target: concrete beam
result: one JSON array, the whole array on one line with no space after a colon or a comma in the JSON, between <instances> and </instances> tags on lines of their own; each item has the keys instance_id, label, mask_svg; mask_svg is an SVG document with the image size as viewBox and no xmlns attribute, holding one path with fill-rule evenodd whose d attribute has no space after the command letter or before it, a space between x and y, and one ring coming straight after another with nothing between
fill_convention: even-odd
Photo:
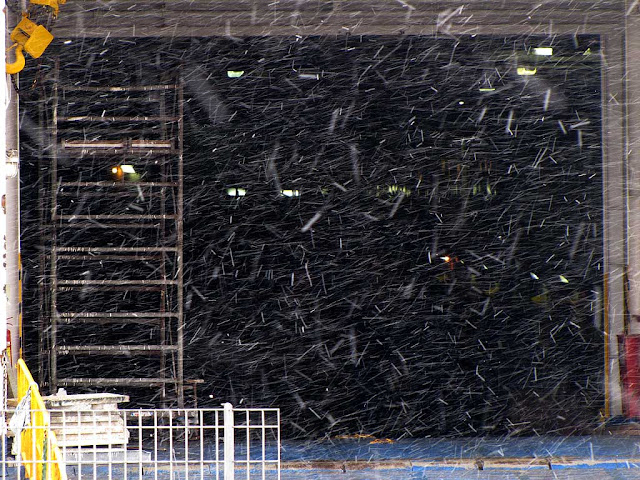
<instances>
[{"instance_id":1,"label":"concrete beam","mask_svg":"<svg viewBox=\"0 0 640 480\"><path fill-rule=\"evenodd\" d=\"M465 2L450 0L273 0L171 0L111 0L98 2L94 0L75 0L64 5L52 31L58 38L161 37L282 35L398 34L405 33L428 35L440 34L450 35L490 33L503 34L560 34L593 33L604 28L616 29L624 24L624 11L620 2L613 0L560 0L535 4L529 1L474 0Z\"/></svg>"}]
</instances>

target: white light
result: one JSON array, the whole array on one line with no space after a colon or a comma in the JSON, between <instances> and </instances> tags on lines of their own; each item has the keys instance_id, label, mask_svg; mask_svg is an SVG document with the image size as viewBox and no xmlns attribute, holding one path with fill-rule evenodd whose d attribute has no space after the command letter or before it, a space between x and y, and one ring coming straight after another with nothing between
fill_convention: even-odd
<instances>
[{"instance_id":1,"label":"white light","mask_svg":"<svg viewBox=\"0 0 640 480\"><path fill-rule=\"evenodd\" d=\"M483 87L478 89L480 90L478 91L483 92L488 92L495 91L496 89L492 87Z\"/></svg>"},{"instance_id":2,"label":"white light","mask_svg":"<svg viewBox=\"0 0 640 480\"><path fill-rule=\"evenodd\" d=\"M63 42L65 45L68 45L72 43L72 40L67 40Z\"/></svg>"},{"instance_id":3,"label":"white light","mask_svg":"<svg viewBox=\"0 0 640 480\"><path fill-rule=\"evenodd\" d=\"M5 176L8 178L14 178L18 175L19 171L19 168L18 163L7 162L5 165Z\"/></svg>"},{"instance_id":4,"label":"white light","mask_svg":"<svg viewBox=\"0 0 640 480\"><path fill-rule=\"evenodd\" d=\"M531 76L536 74L537 72L537 68L530 69L526 67L518 67L517 70L517 74L521 76Z\"/></svg>"},{"instance_id":5,"label":"white light","mask_svg":"<svg viewBox=\"0 0 640 480\"><path fill-rule=\"evenodd\" d=\"M239 197L246 196L247 190L243 188L227 188L226 192L228 196Z\"/></svg>"},{"instance_id":6,"label":"white light","mask_svg":"<svg viewBox=\"0 0 640 480\"><path fill-rule=\"evenodd\" d=\"M565 277L562 275L560 275L559 278L562 283L567 283L568 285L569 281L566 277Z\"/></svg>"},{"instance_id":7,"label":"white light","mask_svg":"<svg viewBox=\"0 0 640 480\"><path fill-rule=\"evenodd\" d=\"M530 273L531 278L533 278L535 280L539 280L539 278L535 273L531 272Z\"/></svg>"},{"instance_id":8,"label":"white light","mask_svg":"<svg viewBox=\"0 0 640 480\"><path fill-rule=\"evenodd\" d=\"M227 76L230 78L238 78L243 76L244 72L245 71L227 71Z\"/></svg>"},{"instance_id":9,"label":"white light","mask_svg":"<svg viewBox=\"0 0 640 480\"><path fill-rule=\"evenodd\" d=\"M549 47L538 47L534 48L534 54L540 56L552 56L553 54L553 48Z\"/></svg>"},{"instance_id":10,"label":"white light","mask_svg":"<svg viewBox=\"0 0 640 480\"><path fill-rule=\"evenodd\" d=\"M17 150L12 150L7 151L5 166L5 176L8 178L12 178L16 177L19 173L19 154Z\"/></svg>"},{"instance_id":11,"label":"white light","mask_svg":"<svg viewBox=\"0 0 640 480\"><path fill-rule=\"evenodd\" d=\"M280 191L281 195L288 197L299 197L300 195L300 191L298 190L292 190L286 189Z\"/></svg>"},{"instance_id":12,"label":"white light","mask_svg":"<svg viewBox=\"0 0 640 480\"><path fill-rule=\"evenodd\" d=\"M133 165L121 165L121 169L123 173L131 174L135 174L136 173L134 168Z\"/></svg>"},{"instance_id":13,"label":"white light","mask_svg":"<svg viewBox=\"0 0 640 480\"><path fill-rule=\"evenodd\" d=\"M316 73L300 73L299 76L300 79L311 80L318 80L320 79L320 75Z\"/></svg>"},{"instance_id":14,"label":"white light","mask_svg":"<svg viewBox=\"0 0 640 480\"><path fill-rule=\"evenodd\" d=\"M463 105L466 103L463 101L459 101L458 103L459 105Z\"/></svg>"}]
</instances>

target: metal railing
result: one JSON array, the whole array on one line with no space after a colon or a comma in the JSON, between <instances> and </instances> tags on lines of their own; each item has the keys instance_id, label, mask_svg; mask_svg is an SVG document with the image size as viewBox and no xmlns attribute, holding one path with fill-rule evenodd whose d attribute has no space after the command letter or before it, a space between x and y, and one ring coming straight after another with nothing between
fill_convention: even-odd
<instances>
[{"instance_id":1,"label":"metal railing","mask_svg":"<svg viewBox=\"0 0 640 480\"><path fill-rule=\"evenodd\" d=\"M19 402L16 410L12 412L8 430L5 422L2 426L3 436L3 461L5 457L6 443L5 439L6 435L10 430L14 435L14 450L17 456L17 460L24 468L25 476L33 480L67 480L66 471L55 433L50 429L50 417L40 393L38 387L24 361L19 359L17 365L18 392ZM2 478L9 478L5 474ZM2 416L7 419L7 414Z\"/></svg>"},{"instance_id":2,"label":"metal railing","mask_svg":"<svg viewBox=\"0 0 640 480\"><path fill-rule=\"evenodd\" d=\"M280 413L278 409L235 409L229 404L225 404L223 409L166 409L50 410L51 424L45 429L46 435L57 436L61 459L66 467L63 473L71 480L121 479L126 480L237 480L280 480ZM1 462L3 478L21 479L29 475L23 458L10 452L7 443L3 442ZM48 469L54 463L51 457L37 462ZM33 429L33 425L26 425L25 430Z\"/></svg>"}]
</instances>

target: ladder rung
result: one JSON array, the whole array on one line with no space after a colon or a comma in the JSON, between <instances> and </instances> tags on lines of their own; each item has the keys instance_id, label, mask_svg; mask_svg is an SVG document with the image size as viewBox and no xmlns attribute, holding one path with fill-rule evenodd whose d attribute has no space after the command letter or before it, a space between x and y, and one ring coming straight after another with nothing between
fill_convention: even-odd
<instances>
[{"instance_id":1,"label":"ladder rung","mask_svg":"<svg viewBox=\"0 0 640 480\"><path fill-rule=\"evenodd\" d=\"M59 346L55 348L56 352L63 355L68 354L77 354L81 355L100 354L124 355L133 354L160 354L166 352L178 351L178 347L174 345L74 345L72 346Z\"/></svg>"},{"instance_id":2,"label":"ladder rung","mask_svg":"<svg viewBox=\"0 0 640 480\"><path fill-rule=\"evenodd\" d=\"M66 91L78 91L101 92L117 92L140 91L155 91L170 90L178 88L177 85L172 84L170 85L149 85L127 86L93 86L71 85L61 85L58 87Z\"/></svg>"},{"instance_id":3,"label":"ladder rung","mask_svg":"<svg viewBox=\"0 0 640 480\"><path fill-rule=\"evenodd\" d=\"M141 253L164 252L178 252L178 247L91 247L73 246L65 247L61 246L59 247L55 247L55 250L61 252L97 252L120 253Z\"/></svg>"},{"instance_id":4,"label":"ladder rung","mask_svg":"<svg viewBox=\"0 0 640 480\"><path fill-rule=\"evenodd\" d=\"M176 383L176 379L172 378L60 378L57 383L61 386L136 386L140 387L151 386L159 386L171 383Z\"/></svg>"},{"instance_id":5,"label":"ladder rung","mask_svg":"<svg viewBox=\"0 0 640 480\"><path fill-rule=\"evenodd\" d=\"M98 149L109 149L130 148L134 150L154 148L167 149L171 149L174 143L170 140L133 140L129 139L119 140L99 140L95 141L81 140L68 140L64 139L62 143L63 148L74 149L85 149L89 148Z\"/></svg>"},{"instance_id":6,"label":"ladder rung","mask_svg":"<svg viewBox=\"0 0 640 480\"><path fill-rule=\"evenodd\" d=\"M100 122L98 121L107 122L174 122L179 120L179 117L171 116L67 116L61 116L57 118L58 122Z\"/></svg>"},{"instance_id":7,"label":"ladder rung","mask_svg":"<svg viewBox=\"0 0 640 480\"><path fill-rule=\"evenodd\" d=\"M125 187L179 187L179 182L120 182L98 181L93 182L61 182L58 184L62 187L117 187L122 189ZM137 193L135 190L133 193Z\"/></svg>"},{"instance_id":8,"label":"ladder rung","mask_svg":"<svg viewBox=\"0 0 640 480\"><path fill-rule=\"evenodd\" d=\"M113 255L104 255L100 254L90 255L78 255L60 254L55 257L59 260L93 261L100 261L104 260L111 261L129 261L127 262L136 261L163 260L162 256L158 254L154 255L137 255L133 256Z\"/></svg>"},{"instance_id":9,"label":"ladder rung","mask_svg":"<svg viewBox=\"0 0 640 480\"><path fill-rule=\"evenodd\" d=\"M172 148L154 148L150 147L144 148L138 148L125 147L121 148L99 149L85 148L69 149L65 148L65 155L74 158L81 158L88 155L92 158L103 158L107 160L113 160L114 155L119 159L131 157L138 160L142 157L147 158L151 156L157 156L164 157L172 155L178 155L179 151Z\"/></svg>"},{"instance_id":10,"label":"ladder rung","mask_svg":"<svg viewBox=\"0 0 640 480\"><path fill-rule=\"evenodd\" d=\"M82 286L89 285L87 286L115 285L119 286L124 285L177 285L178 281L174 280L160 279L142 279L120 280L100 280L92 279L88 280L82 279L70 279L66 280L57 280L57 286Z\"/></svg>"},{"instance_id":11,"label":"ladder rung","mask_svg":"<svg viewBox=\"0 0 640 480\"><path fill-rule=\"evenodd\" d=\"M134 291L159 292L163 292L167 286L159 285L150 286L136 285L104 285L99 288L105 291L121 291L125 292ZM58 292L71 292L78 288L78 286L68 286L64 287L58 286Z\"/></svg>"},{"instance_id":12,"label":"ladder rung","mask_svg":"<svg viewBox=\"0 0 640 480\"><path fill-rule=\"evenodd\" d=\"M178 318L179 314L168 314L164 312L160 312L153 314L152 312L136 313L124 313L120 314L96 312L70 312L60 314L59 323L68 325L80 323L83 324L100 324L104 325L111 324L136 324L152 326L156 326L161 325L164 319L173 317Z\"/></svg>"},{"instance_id":13,"label":"ladder rung","mask_svg":"<svg viewBox=\"0 0 640 480\"><path fill-rule=\"evenodd\" d=\"M163 318L178 317L178 313L162 312L62 312L58 314L62 318Z\"/></svg>"},{"instance_id":14,"label":"ladder rung","mask_svg":"<svg viewBox=\"0 0 640 480\"><path fill-rule=\"evenodd\" d=\"M138 214L98 214L94 215L86 214L78 214L74 215L56 215L52 216L52 220L76 220L74 219L83 220L119 220L117 219L126 220L131 220L135 219L146 220L170 220L177 219L179 215L170 214L160 215L148 214L150 215Z\"/></svg>"},{"instance_id":15,"label":"ladder rung","mask_svg":"<svg viewBox=\"0 0 640 480\"><path fill-rule=\"evenodd\" d=\"M144 223L141 224L137 223L114 223L92 222L73 222L58 228L58 229L81 228L98 228L102 229L111 228L115 229L120 228L124 229L129 228L156 229L161 228L161 225L153 223L154 224Z\"/></svg>"},{"instance_id":16,"label":"ladder rung","mask_svg":"<svg viewBox=\"0 0 640 480\"><path fill-rule=\"evenodd\" d=\"M57 325L61 328L66 325L87 324L100 325L104 326L117 324L118 325L131 325L133 324L151 327L158 327L162 325L162 318L140 318L96 317L80 317L76 318L60 318Z\"/></svg>"}]
</instances>

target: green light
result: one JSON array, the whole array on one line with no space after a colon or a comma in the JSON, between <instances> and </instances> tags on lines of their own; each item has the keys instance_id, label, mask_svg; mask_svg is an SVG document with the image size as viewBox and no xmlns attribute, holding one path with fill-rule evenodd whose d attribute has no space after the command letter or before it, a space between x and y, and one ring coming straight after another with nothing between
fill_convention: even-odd
<instances>
[{"instance_id":1,"label":"green light","mask_svg":"<svg viewBox=\"0 0 640 480\"><path fill-rule=\"evenodd\" d=\"M227 71L227 76L230 78L238 78L242 77L245 72L243 71Z\"/></svg>"},{"instance_id":2,"label":"green light","mask_svg":"<svg viewBox=\"0 0 640 480\"><path fill-rule=\"evenodd\" d=\"M518 67L517 70L517 74L521 76L531 76L536 74L537 72L537 68L530 69L526 67Z\"/></svg>"}]
</instances>

